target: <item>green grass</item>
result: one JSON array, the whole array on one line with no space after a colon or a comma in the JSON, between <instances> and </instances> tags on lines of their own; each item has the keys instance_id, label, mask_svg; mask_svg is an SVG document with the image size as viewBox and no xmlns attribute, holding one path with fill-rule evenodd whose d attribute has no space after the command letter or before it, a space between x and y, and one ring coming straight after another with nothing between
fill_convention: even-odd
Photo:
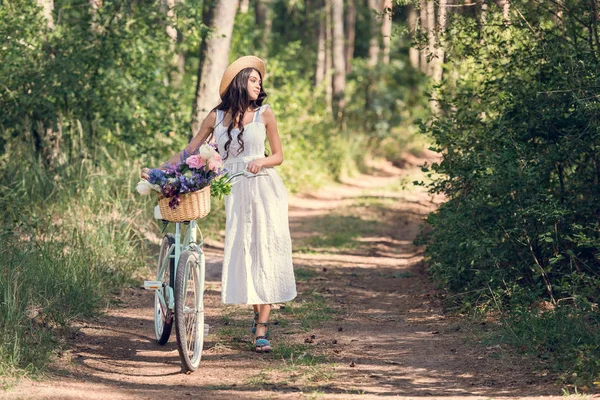
<instances>
[{"instance_id":1,"label":"green grass","mask_svg":"<svg viewBox=\"0 0 600 400\"><path fill-rule=\"evenodd\" d=\"M310 292L300 297L295 301L287 304L283 310L277 310L276 315L281 315L280 324L285 324L287 320L300 322L301 330L308 331L319 326L322 322L330 320L335 311L329 306L322 296L314 292Z\"/></svg>"},{"instance_id":2,"label":"green grass","mask_svg":"<svg viewBox=\"0 0 600 400\"><path fill-rule=\"evenodd\" d=\"M588 391L593 387L600 389L600 313L596 311L576 309L570 306L561 306L552 311L547 311L540 313L536 311L513 312L504 322L502 329L498 332L494 332L487 338L487 342L501 342L511 344L523 352L532 355L541 360L543 366L557 373L562 382L576 390L578 387Z\"/></svg>"},{"instance_id":3,"label":"green grass","mask_svg":"<svg viewBox=\"0 0 600 400\"><path fill-rule=\"evenodd\" d=\"M295 273L295 277L297 281L306 281L313 278L319 274L313 269L303 268L295 268L294 273Z\"/></svg>"},{"instance_id":4,"label":"green grass","mask_svg":"<svg viewBox=\"0 0 600 400\"><path fill-rule=\"evenodd\" d=\"M0 258L2 262L0 269L0 372L5 386L20 374L34 375L43 370L51 359L53 350L58 346L60 332L68 328L74 320L97 314L111 303L111 298L124 285L133 283L132 277L145 266L145 240L140 230L151 229L151 207L144 213L148 199L141 198L132 192L139 167L127 162L110 167L95 167L87 162L65 167L61 170L51 174L33 160L22 170L0 169L0 182L6 185L0 193L0 206L4 211L0 218L3 227L0 231Z\"/></svg>"},{"instance_id":5,"label":"green grass","mask_svg":"<svg viewBox=\"0 0 600 400\"><path fill-rule=\"evenodd\" d=\"M311 366L327 362L327 360L324 356L312 354L312 347L305 344L280 342L275 345L272 352L273 357L279 359L284 360L288 366Z\"/></svg>"},{"instance_id":6,"label":"green grass","mask_svg":"<svg viewBox=\"0 0 600 400\"><path fill-rule=\"evenodd\" d=\"M248 378L247 383L252 386L259 386L268 384L272 383L268 375L265 371L261 371L258 373Z\"/></svg>"},{"instance_id":7,"label":"green grass","mask_svg":"<svg viewBox=\"0 0 600 400\"><path fill-rule=\"evenodd\" d=\"M363 236L376 233L378 221L365 219L360 216L334 214L330 214L314 221L311 225L311 229L319 233L319 235L310 237L303 241L304 247L311 248L326 248L349 249L360 247L361 243L357 239Z\"/></svg>"}]
</instances>

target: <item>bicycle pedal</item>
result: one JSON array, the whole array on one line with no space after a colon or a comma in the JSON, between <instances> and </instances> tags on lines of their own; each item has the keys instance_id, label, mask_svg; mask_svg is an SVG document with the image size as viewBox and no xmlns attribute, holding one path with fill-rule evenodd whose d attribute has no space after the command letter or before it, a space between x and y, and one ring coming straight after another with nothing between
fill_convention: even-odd
<instances>
[{"instance_id":1,"label":"bicycle pedal","mask_svg":"<svg viewBox=\"0 0 600 400\"><path fill-rule=\"evenodd\" d=\"M162 287L162 282L160 281L144 281L144 289L149 290L156 290Z\"/></svg>"}]
</instances>

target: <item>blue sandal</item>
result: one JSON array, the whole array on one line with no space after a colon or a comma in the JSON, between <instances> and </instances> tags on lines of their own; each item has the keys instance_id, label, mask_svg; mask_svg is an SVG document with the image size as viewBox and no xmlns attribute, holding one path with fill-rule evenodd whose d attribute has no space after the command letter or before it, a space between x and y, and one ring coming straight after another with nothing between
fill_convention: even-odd
<instances>
[{"instance_id":1,"label":"blue sandal","mask_svg":"<svg viewBox=\"0 0 600 400\"><path fill-rule=\"evenodd\" d=\"M259 314L258 312L254 312L254 318L251 331L253 338L256 334L256 327L259 316ZM264 335L267 340L270 336L270 330L267 330L267 333Z\"/></svg>"},{"instance_id":2,"label":"blue sandal","mask_svg":"<svg viewBox=\"0 0 600 400\"><path fill-rule=\"evenodd\" d=\"M271 351L271 347L270 342L266 339L268 338L270 333L269 324L268 322L258 322L257 320L256 324L258 325L262 325L266 327L267 327L267 331L265 335L257 336L256 339L255 344L256 348L255 349L257 353L267 353Z\"/></svg>"}]
</instances>

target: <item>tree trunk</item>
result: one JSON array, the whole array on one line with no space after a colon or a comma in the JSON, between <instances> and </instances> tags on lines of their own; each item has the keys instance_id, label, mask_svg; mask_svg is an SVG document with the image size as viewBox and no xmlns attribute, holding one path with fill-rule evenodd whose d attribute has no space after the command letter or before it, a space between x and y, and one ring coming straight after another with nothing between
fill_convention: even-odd
<instances>
[{"instance_id":1,"label":"tree trunk","mask_svg":"<svg viewBox=\"0 0 600 400\"><path fill-rule=\"evenodd\" d=\"M223 74L228 65L230 48L235 16L238 8L238 0L216 0L212 2L205 2L203 13L203 23L211 29L211 33L203 39L200 49L200 59L197 77L197 83L192 114L192 134L196 133L205 117L219 102L218 88Z\"/></svg>"},{"instance_id":2,"label":"tree trunk","mask_svg":"<svg viewBox=\"0 0 600 400\"><path fill-rule=\"evenodd\" d=\"M429 0L427 3L427 21L428 51L434 57L436 53L435 18L434 0ZM433 75L433 66L430 61L428 68L428 75Z\"/></svg>"},{"instance_id":3,"label":"tree trunk","mask_svg":"<svg viewBox=\"0 0 600 400\"><path fill-rule=\"evenodd\" d=\"M427 14L428 10L427 5L427 0L420 0L420 31L422 35L426 35L428 31L428 19ZM427 60L428 50L427 46L420 50L420 67L422 72L428 74L429 65Z\"/></svg>"},{"instance_id":4,"label":"tree trunk","mask_svg":"<svg viewBox=\"0 0 600 400\"><path fill-rule=\"evenodd\" d=\"M414 5L410 4L407 7L408 18L407 23L408 21L409 36L411 40L411 45L409 49L409 59L411 66L415 69L419 69L419 50L412 45L412 41L414 41L416 33L417 18L417 14Z\"/></svg>"},{"instance_id":5,"label":"tree trunk","mask_svg":"<svg viewBox=\"0 0 600 400\"><path fill-rule=\"evenodd\" d=\"M379 43L379 37L381 30L379 16L380 9L379 4L379 0L368 0L369 11L370 19L370 31L371 35L369 43L369 65L374 66L376 65L379 59L380 46Z\"/></svg>"},{"instance_id":6,"label":"tree trunk","mask_svg":"<svg viewBox=\"0 0 600 400\"><path fill-rule=\"evenodd\" d=\"M270 9L270 4L271 0L256 0L255 12L256 20L257 25L262 29L262 34L261 38L260 47L263 53L266 53L269 38L271 33L272 25L272 13Z\"/></svg>"},{"instance_id":7,"label":"tree trunk","mask_svg":"<svg viewBox=\"0 0 600 400\"><path fill-rule=\"evenodd\" d=\"M447 0L439 0L438 11L437 38L437 42L438 46L435 49L435 59L433 65L433 79L437 82L441 81L442 77L442 64L443 64L445 55L443 43L442 44L441 40L444 36L446 28L447 22Z\"/></svg>"},{"instance_id":8,"label":"tree trunk","mask_svg":"<svg viewBox=\"0 0 600 400\"><path fill-rule=\"evenodd\" d=\"M169 22L173 20L176 16L174 8L178 4L182 3L184 0L161 0L161 9L167 16L167 25L165 29L167 34L171 40L170 48L173 55L173 65L177 67L177 72L172 73L170 79L173 84L178 85L181 83L184 74L185 56L182 51L176 53L176 45L180 37L180 36L175 26L171 25ZM169 84L168 80L165 76L165 85Z\"/></svg>"},{"instance_id":9,"label":"tree trunk","mask_svg":"<svg viewBox=\"0 0 600 400\"><path fill-rule=\"evenodd\" d=\"M338 121L342 121L343 112L345 105L345 100L344 96L345 90L345 56L344 51L343 0L332 0L333 43L333 49L332 53L334 73L333 80L333 101L335 114Z\"/></svg>"},{"instance_id":10,"label":"tree trunk","mask_svg":"<svg viewBox=\"0 0 600 400\"><path fill-rule=\"evenodd\" d=\"M91 14L91 18L90 27L92 32L96 34L100 34L103 28L101 26L98 22L98 10L103 6L103 0L88 0L88 4L90 5L89 13Z\"/></svg>"},{"instance_id":11,"label":"tree trunk","mask_svg":"<svg viewBox=\"0 0 600 400\"><path fill-rule=\"evenodd\" d=\"M565 26L563 19L563 10L564 6L563 4L563 0L556 0L555 4L556 10L556 12L554 13L552 18L556 23L561 25L564 34Z\"/></svg>"},{"instance_id":12,"label":"tree trunk","mask_svg":"<svg viewBox=\"0 0 600 400\"><path fill-rule=\"evenodd\" d=\"M496 0L496 4L502 9L503 15L503 19L506 25L510 24L510 0Z\"/></svg>"},{"instance_id":13,"label":"tree trunk","mask_svg":"<svg viewBox=\"0 0 600 400\"><path fill-rule=\"evenodd\" d=\"M241 0L240 3L239 12L245 14L247 14L249 10L249 0Z\"/></svg>"},{"instance_id":14,"label":"tree trunk","mask_svg":"<svg viewBox=\"0 0 600 400\"><path fill-rule=\"evenodd\" d=\"M476 0L476 4L479 15L478 21L480 29L486 24L487 18L488 9L488 5L485 0Z\"/></svg>"},{"instance_id":15,"label":"tree trunk","mask_svg":"<svg viewBox=\"0 0 600 400\"><path fill-rule=\"evenodd\" d=\"M389 60L390 46L392 30L392 11L393 7L392 0L384 0L382 10L383 8L382 22L381 26L382 40L382 58L383 64L389 64Z\"/></svg>"},{"instance_id":16,"label":"tree trunk","mask_svg":"<svg viewBox=\"0 0 600 400\"><path fill-rule=\"evenodd\" d=\"M351 61L353 60L354 54L355 41L356 9L355 0L347 0L346 13L346 23L345 27L346 31L346 39L345 62L346 72L347 74L351 72Z\"/></svg>"},{"instance_id":17,"label":"tree trunk","mask_svg":"<svg viewBox=\"0 0 600 400\"><path fill-rule=\"evenodd\" d=\"M56 116L53 115L43 120L37 121L36 126L32 131L37 139L36 142L36 150L40 152L43 159L48 167L54 167L60 155L63 140L62 129L62 125L60 115ZM54 0L37 0L37 4L42 10L43 16L46 21L46 25L49 30L55 30L53 14L54 6Z\"/></svg>"},{"instance_id":18,"label":"tree trunk","mask_svg":"<svg viewBox=\"0 0 600 400\"><path fill-rule=\"evenodd\" d=\"M325 79L326 71L326 45L327 47L326 38L326 15L321 13L319 24L318 43L317 62L315 78L315 82L317 87L321 85Z\"/></svg>"},{"instance_id":19,"label":"tree trunk","mask_svg":"<svg viewBox=\"0 0 600 400\"><path fill-rule=\"evenodd\" d=\"M37 2L38 6L42 8L43 14L47 22L47 26L51 31L55 28L53 15L54 5L54 1L52 0L37 0Z\"/></svg>"},{"instance_id":20,"label":"tree trunk","mask_svg":"<svg viewBox=\"0 0 600 400\"><path fill-rule=\"evenodd\" d=\"M332 71L332 20L331 16L332 12L331 4L332 0L325 0L325 47L326 51L325 66L325 81L327 110L333 114L332 105L333 92Z\"/></svg>"}]
</instances>

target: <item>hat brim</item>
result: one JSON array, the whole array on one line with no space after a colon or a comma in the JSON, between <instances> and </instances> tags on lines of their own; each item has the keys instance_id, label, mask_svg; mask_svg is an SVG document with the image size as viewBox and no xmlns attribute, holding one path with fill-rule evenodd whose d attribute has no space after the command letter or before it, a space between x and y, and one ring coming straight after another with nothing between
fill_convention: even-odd
<instances>
[{"instance_id":1,"label":"hat brim","mask_svg":"<svg viewBox=\"0 0 600 400\"><path fill-rule=\"evenodd\" d=\"M223 98L229 86L237 74L244 69L248 68L252 68L258 71L263 79L265 75L266 69L264 61L259 58L255 56L244 56L236 60L228 66L224 73L220 84L219 91L220 97Z\"/></svg>"}]
</instances>

